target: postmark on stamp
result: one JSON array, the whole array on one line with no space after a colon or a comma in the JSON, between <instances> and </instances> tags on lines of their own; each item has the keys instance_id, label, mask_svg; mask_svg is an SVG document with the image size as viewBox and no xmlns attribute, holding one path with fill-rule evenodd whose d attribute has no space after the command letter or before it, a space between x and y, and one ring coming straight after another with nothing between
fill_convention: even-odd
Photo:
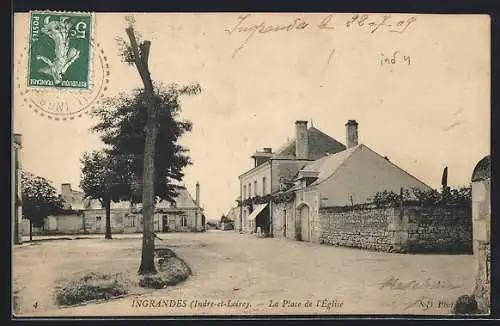
<instances>
[{"instance_id":1,"label":"postmark on stamp","mask_svg":"<svg viewBox=\"0 0 500 326\"><path fill-rule=\"evenodd\" d=\"M92 61L91 65L92 73L92 78L89 84L89 89L77 91L54 87L34 88L28 87L23 81L26 75L22 73L22 67L27 67L27 47L18 58L16 63L19 68L16 78L15 90L20 97L19 109L28 109L41 116L57 121L73 120L91 112L102 103L108 88L110 80L110 65L101 44L92 39L91 41Z\"/></svg>"},{"instance_id":2,"label":"postmark on stamp","mask_svg":"<svg viewBox=\"0 0 500 326\"><path fill-rule=\"evenodd\" d=\"M109 85L110 71L109 61L102 46L93 36L93 13L57 12L45 11L31 13L29 31L25 36L25 42L18 55L15 65L15 90L20 100L17 108L30 110L39 115L57 121L72 120L90 113L102 103Z\"/></svg>"},{"instance_id":3,"label":"postmark on stamp","mask_svg":"<svg viewBox=\"0 0 500 326\"><path fill-rule=\"evenodd\" d=\"M92 13L36 11L31 13L30 20L28 79L28 88L51 87L77 89L89 89L90 85L91 49L91 44L93 21Z\"/></svg>"}]
</instances>

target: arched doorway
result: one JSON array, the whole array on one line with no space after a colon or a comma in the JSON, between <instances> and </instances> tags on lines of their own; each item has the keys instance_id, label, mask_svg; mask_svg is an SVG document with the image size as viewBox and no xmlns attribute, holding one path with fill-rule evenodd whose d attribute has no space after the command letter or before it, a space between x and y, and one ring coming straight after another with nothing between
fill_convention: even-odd
<instances>
[{"instance_id":1,"label":"arched doorway","mask_svg":"<svg viewBox=\"0 0 500 326\"><path fill-rule=\"evenodd\" d=\"M304 241L310 241L310 210L308 205L304 204L301 204L298 209L300 222L300 232L301 240Z\"/></svg>"}]
</instances>

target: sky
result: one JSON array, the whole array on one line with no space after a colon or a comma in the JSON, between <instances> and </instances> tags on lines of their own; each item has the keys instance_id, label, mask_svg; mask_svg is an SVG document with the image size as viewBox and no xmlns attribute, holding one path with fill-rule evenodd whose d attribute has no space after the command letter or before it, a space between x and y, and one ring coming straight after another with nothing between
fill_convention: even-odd
<instances>
[{"instance_id":1,"label":"sky","mask_svg":"<svg viewBox=\"0 0 500 326\"><path fill-rule=\"evenodd\" d=\"M185 84L199 82L202 94L183 98L181 118L193 121L193 131L180 140L189 149L193 164L185 169L184 183L194 197L196 181L200 183L202 204L209 219L217 219L235 205L239 192L238 176L253 167L252 154L263 147L277 148L294 136L294 121L307 120L320 130L345 144L345 122L354 118L359 124L359 142L366 145L429 185L439 187L444 166L449 166L449 185L460 186L469 183L475 163L490 152L490 21L488 16L472 15L390 15L378 29L368 23L384 21L384 14L367 14L367 19L359 18L350 24L353 14L251 14L247 16L238 13L192 14L134 13L136 27L143 39L152 40L148 65L154 82ZM71 183L73 188L78 189L81 167L79 161L83 152L103 148L98 136L88 131L97 121L87 116L65 121L49 120L22 103L27 95L15 90L13 106L13 132L23 134L22 168L51 180L59 191L61 183ZM104 96L127 92L142 85L135 67L124 64L118 55L117 36L126 37L125 13L97 13L94 17L94 36L109 64L109 82ZM14 20L14 78L26 80L27 63L20 59L27 56L29 14L16 13ZM278 30L278 24L289 28ZM391 32L395 25L400 32Z\"/></svg>"}]
</instances>

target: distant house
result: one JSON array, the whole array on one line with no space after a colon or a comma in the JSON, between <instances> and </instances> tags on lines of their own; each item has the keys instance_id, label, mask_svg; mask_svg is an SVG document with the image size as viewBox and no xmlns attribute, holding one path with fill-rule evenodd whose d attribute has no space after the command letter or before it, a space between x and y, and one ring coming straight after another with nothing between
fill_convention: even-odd
<instances>
[{"instance_id":1,"label":"distant house","mask_svg":"<svg viewBox=\"0 0 500 326\"><path fill-rule=\"evenodd\" d=\"M228 212L226 215L226 218L234 222L239 218L239 208L237 207L232 207Z\"/></svg>"},{"instance_id":2,"label":"distant house","mask_svg":"<svg viewBox=\"0 0 500 326\"><path fill-rule=\"evenodd\" d=\"M103 234L105 230L105 222L106 212L99 201L85 197L83 192L72 189L70 184L66 183L61 185L61 196L65 203L63 212L57 215L47 217L44 227L35 229L35 233L58 234ZM155 232L171 232L202 231L204 227L204 212L200 205L200 185L196 183L196 201L185 188L180 189L175 199L171 202L161 201L156 204L153 219ZM140 204L134 205L127 201L111 202L111 223L112 233L130 233L143 232L142 215L142 208ZM29 223L23 226L23 234L29 234Z\"/></svg>"},{"instance_id":3,"label":"distant house","mask_svg":"<svg viewBox=\"0 0 500 326\"><path fill-rule=\"evenodd\" d=\"M243 197L248 201L241 201L241 212L242 230L253 233L259 228L265 233L276 236L283 236L306 241L316 241L320 234L319 213L320 207L346 206L366 203L376 192L387 190L399 193L400 188L417 188L423 190L431 190L428 186L364 144L358 144L358 123L350 119L346 124L347 147L314 128L306 129L307 121L296 121L296 139L275 154L269 153L266 159L255 154L256 167L240 176ZM271 179L270 191L264 192L253 186L254 192L249 192L253 181L261 177ZM278 196L294 198L285 205L279 204ZM269 195L264 198L251 198L256 196Z\"/></svg>"},{"instance_id":4,"label":"distant house","mask_svg":"<svg viewBox=\"0 0 500 326\"><path fill-rule=\"evenodd\" d=\"M221 226L220 226L222 230L233 230L235 227L235 222L239 217L239 208L237 207L232 207L225 216L225 220L221 221Z\"/></svg>"},{"instance_id":5,"label":"distant house","mask_svg":"<svg viewBox=\"0 0 500 326\"><path fill-rule=\"evenodd\" d=\"M179 190L175 200L171 202L161 201L155 206L154 221L154 230L158 232L179 232L194 231L196 232L203 231L205 223L205 216L203 210L200 205L200 186L198 182L196 185L196 199L193 199L189 192L184 188ZM123 226L126 232L137 232L142 231L142 206L138 205L129 213L124 216Z\"/></svg>"}]
</instances>

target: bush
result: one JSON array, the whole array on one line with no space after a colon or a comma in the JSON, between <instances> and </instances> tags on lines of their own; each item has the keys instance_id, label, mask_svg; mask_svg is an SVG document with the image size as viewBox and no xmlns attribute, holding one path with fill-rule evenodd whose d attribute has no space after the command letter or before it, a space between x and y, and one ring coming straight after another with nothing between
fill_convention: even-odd
<instances>
[{"instance_id":1,"label":"bush","mask_svg":"<svg viewBox=\"0 0 500 326\"><path fill-rule=\"evenodd\" d=\"M58 305L73 305L94 300L105 300L120 296L128 293L128 288L126 282L124 282L118 274L105 274L92 272L77 280L73 280L62 286L56 288L55 298Z\"/></svg>"},{"instance_id":2,"label":"bush","mask_svg":"<svg viewBox=\"0 0 500 326\"><path fill-rule=\"evenodd\" d=\"M470 206L472 198L472 189L470 185L457 188L446 187L442 192L434 189L426 190L422 190L418 188L404 189L403 192L403 204L417 205L422 206L433 206L437 205L446 206ZM399 193L385 190L377 193L372 197L368 201L379 208L383 207L400 205L401 197Z\"/></svg>"},{"instance_id":3,"label":"bush","mask_svg":"<svg viewBox=\"0 0 500 326\"><path fill-rule=\"evenodd\" d=\"M154 274L140 275L139 284L142 287L159 289L175 285L187 279L192 273L191 268L171 250L166 248L162 248L160 249L156 249L156 253L158 257L158 273Z\"/></svg>"}]
</instances>

